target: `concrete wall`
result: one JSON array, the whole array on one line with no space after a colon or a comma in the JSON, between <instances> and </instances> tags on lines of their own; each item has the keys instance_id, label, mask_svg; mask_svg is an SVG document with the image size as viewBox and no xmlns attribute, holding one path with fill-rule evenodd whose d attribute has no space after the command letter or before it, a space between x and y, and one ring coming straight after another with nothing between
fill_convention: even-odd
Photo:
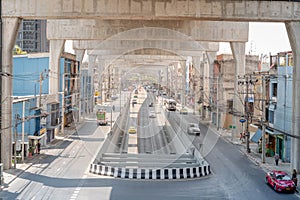
<instances>
[{"instance_id":1,"label":"concrete wall","mask_svg":"<svg viewBox=\"0 0 300 200\"><path fill-rule=\"evenodd\" d=\"M44 71L44 75L48 74L49 64L49 57L47 56L34 57L30 57L30 55L25 55L27 56L14 56L13 61L13 72L14 76L13 83L13 96L39 95L40 87L40 82L39 84L40 77L40 73ZM44 77L42 88L42 94L48 94L49 92L49 82L48 77Z\"/></svg>"},{"instance_id":2,"label":"concrete wall","mask_svg":"<svg viewBox=\"0 0 300 200\"><path fill-rule=\"evenodd\" d=\"M40 87L39 83L41 71L44 75L44 78L42 88L42 94L49 94L49 81L48 77L49 63L49 54L28 54L24 56L14 56L13 61L13 73L15 78L13 80L13 96L39 95L39 91ZM62 57L60 61L61 69L62 71L64 64L64 60ZM61 89L61 83L60 85L60 91ZM63 71L60 72L63 73Z\"/></svg>"}]
</instances>

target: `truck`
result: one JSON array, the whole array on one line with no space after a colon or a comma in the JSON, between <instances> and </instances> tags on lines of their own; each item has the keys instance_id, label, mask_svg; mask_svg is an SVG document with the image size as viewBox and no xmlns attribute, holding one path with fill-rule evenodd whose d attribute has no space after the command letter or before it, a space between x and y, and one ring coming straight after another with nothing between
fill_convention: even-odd
<instances>
[{"instance_id":1,"label":"truck","mask_svg":"<svg viewBox=\"0 0 300 200\"><path fill-rule=\"evenodd\" d=\"M108 122L106 116L106 111L102 110L98 110L96 113L97 120L97 124L102 125L107 125Z\"/></svg>"}]
</instances>

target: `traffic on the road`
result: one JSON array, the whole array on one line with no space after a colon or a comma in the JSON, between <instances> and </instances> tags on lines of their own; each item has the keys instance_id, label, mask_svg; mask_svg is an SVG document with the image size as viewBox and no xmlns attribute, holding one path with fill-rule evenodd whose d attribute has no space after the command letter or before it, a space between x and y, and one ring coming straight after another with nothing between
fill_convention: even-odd
<instances>
[{"instance_id":1,"label":"traffic on the road","mask_svg":"<svg viewBox=\"0 0 300 200\"><path fill-rule=\"evenodd\" d=\"M154 94L141 91L135 97L129 94L122 94L123 101L120 105L117 99L105 107L116 106L114 111L108 109L103 119L107 120L107 125L99 125L99 118L96 114L101 105L95 108L94 119L86 122L75 132L58 144L43 150L41 156L11 182L0 194L0 198L7 199L144 199L248 199L264 200L269 199L298 199L297 193L292 192L295 188L287 175L282 172L274 172L267 175L261 168L244 156L238 147L221 138L214 130L199 120L199 116L192 114L188 109L186 114L179 113L181 108L177 103L176 110L170 111L164 104L166 97L158 96ZM199 166L199 158L194 150L200 153L209 164L212 173L199 178L187 177L187 173L181 177L180 171L173 177L172 171L160 170L160 174L148 173L144 177L139 169L151 169L156 168L163 169L181 169L188 167ZM103 175L90 172L90 165L93 161L106 167L100 169L104 172L106 168L117 168L124 169L124 177L119 178L109 174ZM134 106L131 102L133 98L138 102ZM174 133L183 135L177 138ZM187 144L194 148L186 148ZM172 132L169 127L177 131ZM119 176L122 176L122 169ZM284 190L290 192L280 192Z\"/></svg>"}]
</instances>

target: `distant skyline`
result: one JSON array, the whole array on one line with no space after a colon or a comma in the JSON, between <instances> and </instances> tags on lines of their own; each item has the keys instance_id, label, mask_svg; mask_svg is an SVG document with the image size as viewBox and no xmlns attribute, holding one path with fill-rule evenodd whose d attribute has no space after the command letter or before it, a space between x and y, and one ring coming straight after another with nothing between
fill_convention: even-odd
<instances>
[{"instance_id":1,"label":"distant skyline","mask_svg":"<svg viewBox=\"0 0 300 200\"><path fill-rule=\"evenodd\" d=\"M289 41L284 23L277 23L253 22L249 22L249 40L246 44L246 54L258 55L265 54L269 55L270 52L272 55L285 51L290 51L291 49ZM229 43L221 43L220 48L218 54L223 53L231 53L231 51Z\"/></svg>"}]
</instances>

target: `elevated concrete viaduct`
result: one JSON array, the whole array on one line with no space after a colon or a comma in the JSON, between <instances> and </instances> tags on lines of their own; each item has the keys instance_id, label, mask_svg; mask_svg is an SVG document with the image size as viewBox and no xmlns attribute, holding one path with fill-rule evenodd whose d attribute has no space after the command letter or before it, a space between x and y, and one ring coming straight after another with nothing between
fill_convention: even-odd
<instances>
[{"instance_id":1,"label":"elevated concrete viaduct","mask_svg":"<svg viewBox=\"0 0 300 200\"><path fill-rule=\"evenodd\" d=\"M163 1L159 0L143 1L128 0L120 1L88 0L24 0L20 1L2 0L3 33L3 54L2 73L12 74L12 55L11 51L14 44L20 19L82 19L113 20L153 20L156 22L163 20L192 21L191 23L205 23L202 21L223 21L240 22L258 21L273 22L284 22L286 25L290 41L294 55L294 87L293 92L294 96L293 101L293 123L292 134L300 135L300 100L300 92L297 88L300 78L300 60L298 59L300 46L300 2L276 1L263 1L241 0L240 1L216 0L209 1L203 0L179 0ZM4 169L11 168L11 125L11 76L2 77L2 102L1 160L4 165ZM244 59L245 41L233 41L231 45L232 50L235 55L236 66L236 75L244 75ZM52 39L50 45L51 51L55 50L57 52L51 52L50 65L57 65L58 58L66 37L56 39ZM300 171L299 152L300 144L299 140L293 139L292 144L292 167ZM91 36L101 40L106 36L110 34L110 29L106 29L103 33L82 30L84 31L84 35ZM204 37L212 38L214 34L209 35L198 29L193 32L190 28L190 33L185 35L196 37L199 40ZM208 52L207 56L211 64L215 56L213 52ZM83 49L75 51L81 60L82 58ZM233 22L233 27L226 27L227 31L236 28ZM54 88L50 90L53 94L58 89ZM117 31L112 29L111 35L119 32ZM98 38L94 37L102 34L103 38ZM210 30L217 28L215 23ZM92 39L90 38L78 38L78 40L83 39ZM227 38L222 41L231 41ZM221 41L216 39L212 41ZM100 24L104 22L97 22Z\"/></svg>"}]
</instances>

